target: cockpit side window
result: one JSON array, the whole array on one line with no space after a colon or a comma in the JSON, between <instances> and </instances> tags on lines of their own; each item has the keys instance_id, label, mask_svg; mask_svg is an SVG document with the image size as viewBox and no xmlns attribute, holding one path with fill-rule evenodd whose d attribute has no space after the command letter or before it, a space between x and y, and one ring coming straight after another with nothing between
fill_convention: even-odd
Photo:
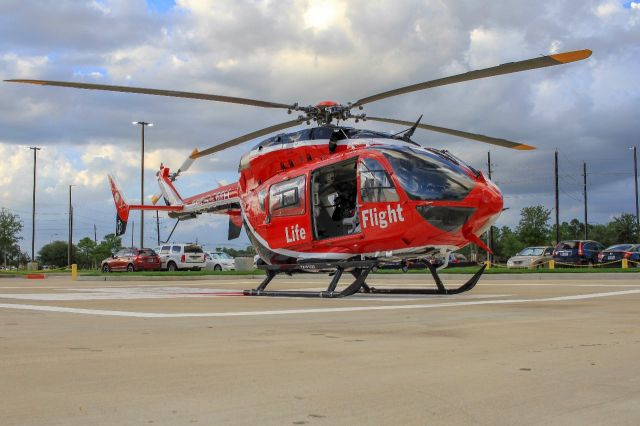
<instances>
[{"instance_id":1,"label":"cockpit side window","mask_svg":"<svg viewBox=\"0 0 640 426\"><path fill-rule=\"evenodd\" d=\"M360 191L363 202L394 202L399 200L399 198L392 181L382 165L376 160L372 158L362 158L359 163L358 168L360 179Z\"/></svg>"},{"instance_id":2,"label":"cockpit side window","mask_svg":"<svg viewBox=\"0 0 640 426\"><path fill-rule=\"evenodd\" d=\"M306 189L305 184L306 180L304 175L275 184L271 186L269 196L269 211L272 216L286 216L303 214L305 211L305 191Z\"/></svg>"},{"instance_id":3,"label":"cockpit side window","mask_svg":"<svg viewBox=\"0 0 640 426\"><path fill-rule=\"evenodd\" d=\"M446 161L422 150L410 148L385 148L380 149L388 160L401 186L411 200L431 200L458 201L464 199L474 187L474 182L458 165Z\"/></svg>"}]
</instances>

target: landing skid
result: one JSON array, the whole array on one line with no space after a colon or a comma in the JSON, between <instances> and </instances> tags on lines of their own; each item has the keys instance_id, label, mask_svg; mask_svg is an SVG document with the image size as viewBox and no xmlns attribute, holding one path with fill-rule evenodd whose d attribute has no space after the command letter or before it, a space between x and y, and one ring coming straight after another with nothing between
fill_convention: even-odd
<instances>
[{"instance_id":1,"label":"landing skid","mask_svg":"<svg viewBox=\"0 0 640 426\"><path fill-rule=\"evenodd\" d=\"M428 288L422 289L400 288L386 288L382 289L371 287L369 291L363 291L364 293L385 294L415 294L446 295L459 294L473 289L481 277L486 267L486 264L481 267L465 284L457 288L451 289L447 289L440 278L434 266L427 264L436 284L437 288L436 289Z\"/></svg>"},{"instance_id":2,"label":"landing skid","mask_svg":"<svg viewBox=\"0 0 640 426\"><path fill-rule=\"evenodd\" d=\"M484 272L486 265L482 266L464 285L454 289L446 289L435 268L431 264L427 265L434 279L437 288L416 289L412 288L379 288L371 287L366 283L366 279L371 271L380 265L378 261L343 261L339 262L309 263L284 265L263 265L259 267L266 271L266 277L256 289L242 291L244 295L249 296L328 298L341 298L350 296L358 292L368 294L410 294L422 295L427 294L444 295L459 294L473 289ZM332 271L333 276L326 290L322 291L286 291L275 291L265 289L278 274L283 273L290 275L294 273L299 273L305 271ZM349 271L354 276L355 280L341 291L335 291L340 279L345 271Z\"/></svg>"}]
</instances>

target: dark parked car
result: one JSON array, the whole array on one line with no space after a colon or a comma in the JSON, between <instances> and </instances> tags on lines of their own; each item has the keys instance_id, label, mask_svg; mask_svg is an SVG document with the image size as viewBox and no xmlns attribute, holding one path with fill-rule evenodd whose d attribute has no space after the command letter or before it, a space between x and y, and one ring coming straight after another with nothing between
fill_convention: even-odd
<instances>
[{"instance_id":1,"label":"dark parked car","mask_svg":"<svg viewBox=\"0 0 640 426\"><path fill-rule=\"evenodd\" d=\"M622 259L625 258L633 262L640 262L640 245L632 244L617 244L609 247L599 254L598 257L599 262L604 263L617 262L612 264L612 266L618 266ZM640 264L631 263L629 266L640 266Z\"/></svg>"},{"instance_id":2,"label":"dark parked car","mask_svg":"<svg viewBox=\"0 0 640 426\"><path fill-rule=\"evenodd\" d=\"M556 245L553 254L553 260L560 263L576 265L592 265L598 262L598 254L606 248L599 242L588 240L569 240L563 241Z\"/></svg>"},{"instance_id":3,"label":"dark parked car","mask_svg":"<svg viewBox=\"0 0 640 426\"><path fill-rule=\"evenodd\" d=\"M161 265L160 258L155 252L154 250L147 248L140 249L134 248L126 248L120 250L108 258L102 261L101 268L102 272L122 271L126 271L130 272L142 270L160 270Z\"/></svg>"},{"instance_id":4,"label":"dark parked car","mask_svg":"<svg viewBox=\"0 0 640 426\"><path fill-rule=\"evenodd\" d=\"M469 261L464 255L460 253L450 252L448 255L448 263L447 267L461 267L476 266L478 262ZM431 264L437 267L443 266L444 262L444 256L439 256L434 257Z\"/></svg>"}]
</instances>

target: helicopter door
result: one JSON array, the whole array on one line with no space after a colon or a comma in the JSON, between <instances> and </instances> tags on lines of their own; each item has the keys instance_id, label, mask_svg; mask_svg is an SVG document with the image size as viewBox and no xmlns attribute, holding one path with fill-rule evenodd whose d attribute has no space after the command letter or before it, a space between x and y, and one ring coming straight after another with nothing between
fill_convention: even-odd
<instances>
[{"instance_id":1,"label":"helicopter door","mask_svg":"<svg viewBox=\"0 0 640 426\"><path fill-rule=\"evenodd\" d=\"M294 246L310 242L311 236L309 225L309 220L306 208L307 203L306 190L306 176L302 175L271 185L269 192L269 228L270 238L275 242L277 246Z\"/></svg>"},{"instance_id":2,"label":"helicopter door","mask_svg":"<svg viewBox=\"0 0 640 426\"><path fill-rule=\"evenodd\" d=\"M358 221L357 202L357 157L342 162L316 169L311 176L311 185L314 239L319 240L347 236L360 233L360 229Z\"/></svg>"},{"instance_id":3,"label":"helicopter door","mask_svg":"<svg viewBox=\"0 0 640 426\"><path fill-rule=\"evenodd\" d=\"M360 186L361 212L361 227L366 230L378 229L383 230L395 223L404 221L404 217L399 203L399 196L389 175L382 165L375 158L361 158L358 168Z\"/></svg>"}]
</instances>

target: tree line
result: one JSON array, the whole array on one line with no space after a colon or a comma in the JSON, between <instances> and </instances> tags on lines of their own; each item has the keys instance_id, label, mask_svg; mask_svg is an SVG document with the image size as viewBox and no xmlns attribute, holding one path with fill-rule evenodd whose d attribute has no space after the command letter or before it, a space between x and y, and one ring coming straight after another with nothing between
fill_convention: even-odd
<instances>
[{"instance_id":1,"label":"tree line","mask_svg":"<svg viewBox=\"0 0 640 426\"><path fill-rule=\"evenodd\" d=\"M17 214L11 213L8 209L2 208L0 210L0 263L4 266L12 265L16 266L24 264L30 260L29 254L21 250L19 243L23 238L19 235L23 228L23 223Z\"/></svg>"},{"instance_id":2,"label":"tree line","mask_svg":"<svg viewBox=\"0 0 640 426\"><path fill-rule=\"evenodd\" d=\"M535 246L555 246L556 240L556 225L550 225L551 219L551 210L539 205L522 208L520 215L520 219L515 229L505 226L499 228L495 227L493 231L493 250L496 257L505 259L514 255L526 247ZM623 213L605 224L588 224L588 239L600 242L606 246L624 243L640 243L640 231L637 226L636 215ZM575 218L567 222L562 222L559 227L560 240L579 240L585 238L585 224ZM465 251L469 252L472 249L467 247Z\"/></svg>"}]
</instances>

